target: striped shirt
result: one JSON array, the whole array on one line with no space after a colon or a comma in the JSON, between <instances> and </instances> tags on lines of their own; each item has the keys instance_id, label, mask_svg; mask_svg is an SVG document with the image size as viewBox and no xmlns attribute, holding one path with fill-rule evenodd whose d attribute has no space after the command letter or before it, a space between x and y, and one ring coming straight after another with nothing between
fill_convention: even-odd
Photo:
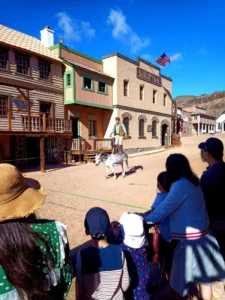
<instances>
[{"instance_id":1,"label":"striped shirt","mask_svg":"<svg viewBox=\"0 0 225 300\"><path fill-rule=\"evenodd\" d=\"M112 245L108 245L106 248L100 249L92 247L93 246L87 248L80 251L77 256L76 267L76 300L86 300L90 299L103 300L123 300L124 298L123 292L127 290L129 286L130 279L128 274L127 263L124 255L119 246Z\"/></svg>"}]
</instances>

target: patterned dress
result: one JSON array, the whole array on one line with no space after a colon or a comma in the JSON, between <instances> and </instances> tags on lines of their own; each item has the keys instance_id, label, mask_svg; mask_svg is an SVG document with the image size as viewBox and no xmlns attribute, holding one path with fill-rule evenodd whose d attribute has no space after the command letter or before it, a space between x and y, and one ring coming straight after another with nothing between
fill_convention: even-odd
<instances>
[{"instance_id":1,"label":"patterned dress","mask_svg":"<svg viewBox=\"0 0 225 300\"><path fill-rule=\"evenodd\" d=\"M63 291L63 295L58 299L62 299L67 296L71 286L72 278L72 267L70 259L69 247L66 233L64 225L56 221L37 220L37 221L32 222L31 227L33 231L41 235L48 243L52 255L53 261L53 270L48 274L47 269L43 269L43 283L46 291L50 291L51 287L59 286ZM20 300L19 296L16 289L7 281L6 275L2 267L0 265L0 300ZM46 248L42 242L38 241L37 242L44 255L46 252Z\"/></svg>"},{"instance_id":2,"label":"patterned dress","mask_svg":"<svg viewBox=\"0 0 225 300\"><path fill-rule=\"evenodd\" d=\"M152 299L149 290L149 286L151 282L150 275L150 266L147 260L147 253L148 243L147 240L142 248L136 249L131 248L122 242L121 247L123 251L127 260L128 267L128 271L131 278L130 286L128 290L125 294L125 298L131 300L148 300Z\"/></svg>"}]
</instances>

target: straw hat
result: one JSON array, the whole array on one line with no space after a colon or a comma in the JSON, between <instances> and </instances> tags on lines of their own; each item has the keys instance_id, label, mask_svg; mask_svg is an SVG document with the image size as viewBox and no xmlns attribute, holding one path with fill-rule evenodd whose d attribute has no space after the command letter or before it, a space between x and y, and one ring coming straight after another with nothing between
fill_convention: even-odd
<instances>
[{"instance_id":1,"label":"straw hat","mask_svg":"<svg viewBox=\"0 0 225 300\"><path fill-rule=\"evenodd\" d=\"M7 220L27 217L40 207L45 201L46 195L43 189L37 181L33 179L29 178L25 178L16 167L9 164L0 164L0 223Z\"/></svg>"}]
</instances>

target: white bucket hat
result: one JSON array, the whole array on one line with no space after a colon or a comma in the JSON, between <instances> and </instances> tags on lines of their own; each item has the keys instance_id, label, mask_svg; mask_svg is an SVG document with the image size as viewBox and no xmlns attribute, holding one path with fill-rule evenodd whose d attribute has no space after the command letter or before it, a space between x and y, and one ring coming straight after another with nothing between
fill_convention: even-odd
<instances>
[{"instance_id":1,"label":"white bucket hat","mask_svg":"<svg viewBox=\"0 0 225 300\"><path fill-rule=\"evenodd\" d=\"M123 242L128 246L135 249L141 248L144 245L145 241L145 234L144 229L143 218L139 215L126 212L123 214L120 219L120 223L123 227L124 236L124 240Z\"/></svg>"}]
</instances>

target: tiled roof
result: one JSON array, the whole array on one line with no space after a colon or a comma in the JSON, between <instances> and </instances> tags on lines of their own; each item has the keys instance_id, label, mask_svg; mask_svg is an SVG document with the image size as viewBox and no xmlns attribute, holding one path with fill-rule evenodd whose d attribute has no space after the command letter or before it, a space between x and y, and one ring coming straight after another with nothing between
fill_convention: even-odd
<instances>
[{"instance_id":1,"label":"tiled roof","mask_svg":"<svg viewBox=\"0 0 225 300\"><path fill-rule=\"evenodd\" d=\"M81 68L86 69L93 72L103 75L110 78L114 79L113 77L108 74L97 70L93 68L91 68L87 66L76 62L72 60L67 59L63 59L65 63L67 62L73 65Z\"/></svg>"},{"instance_id":2,"label":"tiled roof","mask_svg":"<svg viewBox=\"0 0 225 300\"><path fill-rule=\"evenodd\" d=\"M36 38L23 33L7 27L3 25L0 24L0 44L3 43L7 45L15 46L15 47L23 49L31 52L37 54L48 57L52 59L60 61L60 59L55 55L46 47L41 43L41 41Z\"/></svg>"}]
</instances>

